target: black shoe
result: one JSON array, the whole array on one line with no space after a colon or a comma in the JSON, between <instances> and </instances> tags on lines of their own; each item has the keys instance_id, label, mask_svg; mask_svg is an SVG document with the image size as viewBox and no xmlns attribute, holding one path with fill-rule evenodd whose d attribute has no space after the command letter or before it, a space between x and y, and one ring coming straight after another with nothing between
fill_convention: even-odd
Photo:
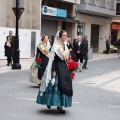
<instances>
[{"instance_id":1,"label":"black shoe","mask_svg":"<svg viewBox=\"0 0 120 120\"><path fill-rule=\"evenodd\" d=\"M62 107L57 107L58 110L61 114L65 114L65 109L64 111Z\"/></svg>"},{"instance_id":2,"label":"black shoe","mask_svg":"<svg viewBox=\"0 0 120 120\"><path fill-rule=\"evenodd\" d=\"M84 68L87 69L89 69L85 66Z\"/></svg>"},{"instance_id":3,"label":"black shoe","mask_svg":"<svg viewBox=\"0 0 120 120\"><path fill-rule=\"evenodd\" d=\"M9 63L6 65L9 66Z\"/></svg>"},{"instance_id":4,"label":"black shoe","mask_svg":"<svg viewBox=\"0 0 120 120\"><path fill-rule=\"evenodd\" d=\"M50 109L51 109L51 106L47 105L47 108Z\"/></svg>"}]
</instances>

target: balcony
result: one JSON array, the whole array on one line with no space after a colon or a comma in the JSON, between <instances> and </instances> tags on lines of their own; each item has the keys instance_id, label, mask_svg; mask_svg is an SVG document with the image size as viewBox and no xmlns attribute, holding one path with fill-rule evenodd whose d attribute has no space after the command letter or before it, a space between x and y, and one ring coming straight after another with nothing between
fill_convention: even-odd
<instances>
[{"instance_id":1,"label":"balcony","mask_svg":"<svg viewBox=\"0 0 120 120\"><path fill-rule=\"evenodd\" d=\"M74 4L80 4L80 0L57 0L57 1L69 3Z\"/></svg>"},{"instance_id":2,"label":"balcony","mask_svg":"<svg viewBox=\"0 0 120 120\"><path fill-rule=\"evenodd\" d=\"M101 16L107 17L111 17L116 15L116 1L112 0L107 1L109 0L81 0L80 3L80 5L78 5L78 12L80 12L90 14Z\"/></svg>"}]
</instances>

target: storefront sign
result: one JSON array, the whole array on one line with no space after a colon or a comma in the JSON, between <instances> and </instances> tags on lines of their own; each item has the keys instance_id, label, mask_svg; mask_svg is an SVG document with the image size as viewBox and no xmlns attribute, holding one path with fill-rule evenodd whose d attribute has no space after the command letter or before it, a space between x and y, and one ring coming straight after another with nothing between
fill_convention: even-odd
<instances>
[{"instance_id":1,"label":"storefront sign","mask_svg":"<svg viewBox=\"0 0 120 120\"><path fill-rule=\"evenodd\" d=\"M80 0L61 0L64 1L71 3L80 4Z\"/></svg>"},{"instance_id":2,"label":"storefront sign","mask_svg":"<svg viewBox=\"0 0 120 120\"><path fill-rule=\"evenodd\" d=\"M116 30L120 29L120 24L114 23L112 23L111 27L112 29L116 29Z\"/></svg>"},{"instance_id":3,"label":"storefront sign","mask_svg":"<svg viewBox=\"0 0 120 120\"><path fill-rule=\"evenodd\" d=\"M67 10L59 9L57 9L57 13L56 16L58 17L62 17L67 18Z\"/></svg>"},{"instance_id":4,"label":"storefront sign","mask_svg":"<svg viewBox=\"0 0 120 120\"><path fill-rule=\"evenodd\" d=\"M41 12L45 15L53 16L60 17L67 18L67 10L54 8L53 7L43 6L43 12Z\"/></svg>"}]
</instances>

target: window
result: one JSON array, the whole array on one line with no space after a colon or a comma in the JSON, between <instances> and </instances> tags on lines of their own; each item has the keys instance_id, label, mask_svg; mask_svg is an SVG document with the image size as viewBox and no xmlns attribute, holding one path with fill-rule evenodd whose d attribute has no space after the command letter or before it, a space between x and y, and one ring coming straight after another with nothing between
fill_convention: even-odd
<instances>
[{"instance_id":1,"label":"window","mask_svg":"<svg viewBox=\"0 0 120 120\"><path fill-rule=\"evenodd\" d=\"M114 8L114 0L110 0L109 4L109 8L112 9Z\"/></svg>"},{"instance_id":2,"label":"window","mask_svg":"<svg viewBox=\"0 0 120 120\"><path fill-rule=\"evenodd\" d=\"M116 10L116 15L120 15L120 3L117 3Z\"/></svg>"},{"instance_id":3,"label":"window","mask_svg":"<svg viewBox=\"0 0 120 120\"><path fill-rule=\"evenodd\" d=\"M85 24L83 23L79 23L77 29L77 36L79 36L79 35L83 37L84 37L85 33Z\"/></svg>"},{"instance_id":4,"label":"window","mask_svg":"<svg viewBox=\"0 0 120 120\"><path fill-rule=\"evenodd\" d=\"M104 7L105 7L105 0L99 0L99 6Z\"/></svg>"}]
</instances>

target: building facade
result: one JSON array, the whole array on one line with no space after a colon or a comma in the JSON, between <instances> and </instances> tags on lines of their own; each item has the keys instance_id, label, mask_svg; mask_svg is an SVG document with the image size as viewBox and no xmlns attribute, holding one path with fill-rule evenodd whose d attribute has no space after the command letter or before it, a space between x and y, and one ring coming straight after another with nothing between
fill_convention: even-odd
<instances>
[{"instance_id":1,"label":"building facade","mask_svg":"<svg viewBox=\"0 0 120 120\"><path fill-rule=\"evenodd\" d=\"M66 30L68 34L71 38L74 38L76 36L75 31L76 28L75 28L78 21L76 18L75 10L77 9L77 4L80 4L80 0L42 0L42 7L41 24L41 34L48 34L49 37L54 36L55 36L56 32L59 30Z\"/></svg>"},{"instance_id":2,"label":"building facade","mask_svg":"<svg viewBox=\"0 0 120 120\"><path fill-rule=\"evenodd\" d=\"M88 37L89 42L89 46L91 46L93 47L93 51L96 52L102 53L105 48L105 42L107 38L110 38L111 34L111 21L113 16L115 16L116 12L116 0L81 0L79 5L78 6L77 16L80 22L78 25L77 30L77 35L83 35L81 36L87 35Z\"/></svg>"},{"instance_id":3,"label":"building facade","mask_svg":"<svg viewBox=\"0 0 120 120\"><path fill-rule=\"evenodd\" d=\"M19 44L20 54L20 58L29 58L34 56L36 49L36 47L40 39L40 36L47 33L50 38L53 34L55 37L56 32L63 29L67 31L69 36L72 38L76 38L74 37L77 36L76 29L77 31L77 24L78 20L76 20L76 14L75 14L77 7L78 4L80 4L80 0L24 0L24 7L25 9L20 19L19 20ZM0 0L0 12L5 14L0 14L0 33L1 39L0 46L0 59L6 59L6 57L4 55L4 44L6 40L6 36L8 35L9 31L13 31L13 35L15 35L15 16L12 9L12 1L14 0Z\"/></svg>"},{"instance_id":4,"label":"building facade","mask_svg":"<svg viewBox=\"0 0 120 120\"><path fill-rule=\"evenodd\" d=\"M116 3L116 16L112 18L111 29L111 40L112 44L116 44L117 40L120 39L120 0L117 0Z\"/></svg>"},{"instance_id":5,"label":"building facade","mask_svg":"<svg viewBox=\"0 0 120 120\"><path fill-rule=\"evenodd\" d=\"M34 56L35 51L37 43L39 42L40 36L40 12L41 6L40 1L42 0L24 0L24 7L25 9L20 19L19 20L19 44L20 54L20 58L29 58L33 56ZM15 35L15 29L16 21L14 13L12 9L12 0L0 0L0 13L1 11L0 18L0 33L1 39L0 46L0 59L6 59L6 57L4 55L4 46L6 39L6 37L9 33L9 31L13 31L13 35ZM5 14L2 14L3 13Z\"/></svg>"}]
</instances>

